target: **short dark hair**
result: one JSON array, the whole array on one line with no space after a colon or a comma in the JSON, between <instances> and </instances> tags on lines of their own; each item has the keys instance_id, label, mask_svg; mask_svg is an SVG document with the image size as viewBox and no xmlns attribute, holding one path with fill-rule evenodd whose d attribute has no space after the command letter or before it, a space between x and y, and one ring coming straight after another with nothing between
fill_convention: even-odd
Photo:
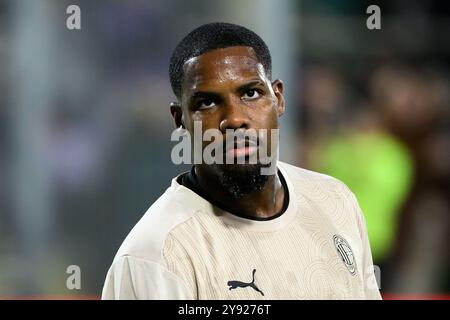
<instances>
[{"instance_id":1,"label":"short dark hair","mask_svg":"<svg viewBox=\"0 0 450 320\"><path fill-rule=\"evenodd\" d=\"M182 39L175 49L171 57L170 62L169 72L172 89L177 98L181 99L181 89L184 76L183 66L186 61L192 58L216 49L238 46L247 46L254 49L258 61L262 64L269 79L271 78L271 56L268 48L264 41L254 32L244 27L235 24L225 23L220 23L216 22L203 25L195 29Z\"/></svg>"}]
</instances>

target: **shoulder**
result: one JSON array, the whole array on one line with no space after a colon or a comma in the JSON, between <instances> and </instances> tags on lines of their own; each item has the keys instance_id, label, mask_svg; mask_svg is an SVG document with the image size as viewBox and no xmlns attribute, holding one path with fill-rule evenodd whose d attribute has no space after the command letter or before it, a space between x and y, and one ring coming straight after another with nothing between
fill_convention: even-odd
<instances>
[{"instance_id":1,"label":"shoulder","mask_svg":"<svg viewBox=\"0 0 450 320\"><path fill-rule=\"evenodd\" d=\"M278 160L278 165L282 170L282 172L286 172L289 176L291 179L310 180L314 180L318 181L323 180L337 180L337 179L328 175L309 170L289 164L285 162L279 161Z\"/></svg>"},{"instance_id":2,"label":"shoulder","mask_svg":"<svg viewBox=\"0 0 450 320\"><path fill-rule=\"evenodd\" d=\"M138 258L146 259L163 264L162 252L166 241L173 230L187 222L194 217L197 211L201 210L203 206L207 205L195 193L179 184L173 179L172 184L157 201L155 201L129 233L123 242L116 255L115 260L119 259L124 256L130 256Z\"/></svg>"},{"instance_id":3,"label":"shoulder","mask_svg":"<svg viewBox=\"0 0 450 320\"><path fill-rule=\"evenodd\" d=\"M351 219L359 218L354 214L358 215L359 211L359 206L355 196L346 184L334 177L291 165L283 162L279 162L279 167L281 171L290 181L298 197L307 202L311 203L327 212L336 212L334 208L338 207L344 209L342 213L346 215Z\"/></svg>"},{"instance_id":4,"label":"shoulder","mask_svg":"<svg viewBox=\"0 0 450 320\"><path fill-rule=\"evenodd\" d=\"M172 234L177 228L189 222L205 204L190 190L180 185L173 179L172 184L157 201L155 201L129 233L119 249L108 271L102 293L102 299L192 299L194 294L190 282L183 278L183 274L179 274L165 255L165 249L168 245L172 251L178 253L183 250L173 243ZM187 265L188 260L179 254L177 264Z\"/></svg>"},{"instance_id":5,"label":"shoulder","mask_svg":"<svg viewBox=\"0 0 450 320\"><path fill-rule=\"evenodd\" d=\"M102 299L106 300L127 299L125 300L146 299L184 299L193 299L191 292L181 278L160 264L152 261L127 255L123 255L116 259L108 271L102 291Z\"/></svg>"},{"instance_id":6,"label":"shoulder","mask_svg":"<svg viewBox=\"0 0 450 320\"><path fill-rule=\"evenodd\" d=\"M352 193L345 183L334 177L321 173L298 167L289 164L284 162L279 161L279 167L282 173L286 175L294 185L297 189L302 186L307 186L310 188L302 188L302 193L310 191L332 192L336 192L344 194L348 196Z\"/></svg>"}]
</instances>

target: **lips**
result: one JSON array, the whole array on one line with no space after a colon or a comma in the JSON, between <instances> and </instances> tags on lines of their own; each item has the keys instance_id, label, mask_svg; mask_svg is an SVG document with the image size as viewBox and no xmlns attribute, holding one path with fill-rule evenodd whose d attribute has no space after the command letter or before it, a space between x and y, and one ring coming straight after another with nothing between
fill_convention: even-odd
<instances>
[{"instance_id":1,"label":"lips","mask_svg":"<svg viewBox=\"0 0 450 320\"><path fill-rule=\"evenodd\" d=\"M225 150L226 155L234 158L241 157L248 157L254 154L255 154L258 149L258 144L255 142L251 140L247 139L243 140L237 141L236 142Z\"/></svg>"}]
</instances>

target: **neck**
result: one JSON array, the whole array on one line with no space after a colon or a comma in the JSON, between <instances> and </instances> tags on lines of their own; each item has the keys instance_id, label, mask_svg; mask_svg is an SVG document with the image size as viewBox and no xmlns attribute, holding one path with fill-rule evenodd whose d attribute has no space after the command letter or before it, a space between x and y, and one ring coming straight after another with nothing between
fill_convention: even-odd
<instances>
[{"instance_id":1,"label":"neck","mask_svg":"<svg viewBox=\"0 0 450 320\"><path fill-rule=\"evenodd\" d=\"M231 212L238 212L242 215L251 218L270 218L282 212L285 194L283 186L277 174L269 176L261 190L256 190L250 193L242 195L238 200L224 187L220 180L220 172L215 171L211 166L203 165L195 165L195 171L198 182L204 191L221 207Z\"/></svg>"}]
</instances>

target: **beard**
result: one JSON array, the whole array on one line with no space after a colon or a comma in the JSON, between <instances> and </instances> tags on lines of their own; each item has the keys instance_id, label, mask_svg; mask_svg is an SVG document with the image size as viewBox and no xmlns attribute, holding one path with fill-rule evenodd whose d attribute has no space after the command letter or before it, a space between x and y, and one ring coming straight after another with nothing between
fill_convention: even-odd
<instances>
[{"instance_id":1,"label":"beard","mask_svg":"<svg viewBox=\"0 0 450 320\"><path fill-rule=\"evenodd\" d=\"M263 190L264 187L270 176L271 175L261 175L261 169L263 168L270 167L270 164L262 164L258 163L256 164L245 164L221 165L220 175L219 178L226 191L235 199L240 199L242 196L250 194L254 192Z\"/></svg>"}]
</instances>

